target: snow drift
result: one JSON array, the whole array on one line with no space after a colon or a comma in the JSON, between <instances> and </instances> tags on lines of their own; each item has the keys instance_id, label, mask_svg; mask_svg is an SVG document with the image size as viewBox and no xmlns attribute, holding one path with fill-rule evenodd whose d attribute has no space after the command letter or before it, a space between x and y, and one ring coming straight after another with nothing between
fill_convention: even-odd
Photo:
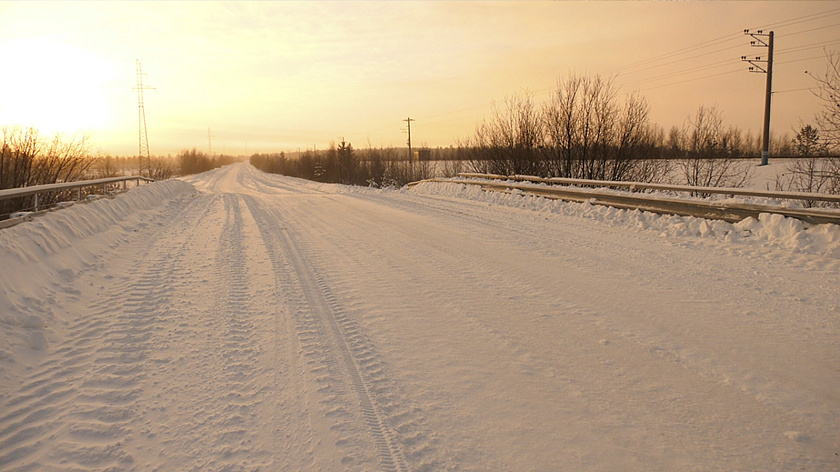
<instances>
[{"instance_id":1,"label":"snow drift","mask_svg":"<svg viewBox=\"0 0 840 472\"><path fill-rule=\"evenodd\" d=\"M28 350L42 350L46 348L51 326L54 322L52 300L43 298L44 287L54 281L71 279L80 268L93 264L97 254L114 248L130 237L132 233L154 221L156 208L195 191L191 184L178 180L168 180L141 186L111 198L95 200L86 204L78 204L37 217L33 220L0 231L0 259L2 266L0 279L0 323L0 373L15 362L16 356L26 357Z\"/></svg>"}]
</instances>

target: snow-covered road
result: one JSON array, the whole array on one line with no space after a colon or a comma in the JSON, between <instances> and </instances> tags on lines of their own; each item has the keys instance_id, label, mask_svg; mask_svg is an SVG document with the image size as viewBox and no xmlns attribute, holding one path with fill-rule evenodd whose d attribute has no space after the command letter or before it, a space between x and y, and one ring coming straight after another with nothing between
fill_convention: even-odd
<instances>
[{"instance_id":1,"label":"snow-covered road","mask_svg":"<svg viewBox=\"0 0 840 472\"><path fill-rule=\"evenodd\" d=\"M648 216L625 212L591 216L585 206L513 196L488 196L451 184L396 191L325 185L261 173L247 164L237 164L181 181L157 182L113 199L70 208L0 232L0 470L451 470L678 471L840 470L840 239L834 229L752 222L751 231L736 232L688 218L645 220ZM786 240L757 236L798 230ZM805 242L823 240L822 253ZM696 228L697 237L672 228Z\"/></svg>"}]
</instances>

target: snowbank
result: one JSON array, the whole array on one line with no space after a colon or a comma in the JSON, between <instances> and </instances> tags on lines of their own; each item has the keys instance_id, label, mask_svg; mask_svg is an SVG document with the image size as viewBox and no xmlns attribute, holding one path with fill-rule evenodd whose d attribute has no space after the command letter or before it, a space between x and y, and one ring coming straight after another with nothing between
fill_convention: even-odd
<instances>
[{"instance_id":1,"label":"snowbank","mask_svg":"<svg viewBox=\"0 0 840 472\"><path fill-rule=\"evenodd\" d=\"M71 280L80 271L94 264L97 254L117 246L127 238L129 233L148 224L148 219L155 209L178 197L194 192L194 187L184 181L171 180L157 182L133 189L112 199L102 199L52 212L16 226L0 230L0 260L2 264L0 275L0 369L4 370L19 357L26 357L27 352L46 348L55 317L52 297L42 295L51 293L50 286L58 280Z\"/></svg>"},{"instance_id":2,"label":"snowbank","mask_svg":"<svg viewBox=\"0 0 840 472\"><path fill-rule=\"evenodd\" d=\"M715 240L745 244L768 246L800 253L821 256L840 261L840 227L830 224L810 225L799 220L778 215L762 214L758 220L750 218L734 224L720 221L691 217L653 214L649 212L624 210L588 203L566 202L538 197L528 197L521 191L507 193L483 191L479 186L454 183L428 183L417 184L410 192L432 196L466 199L541 212L545 212L595 220L618 226L657 232L664 237L708 238Z\"/></svg>"}]
</instances>

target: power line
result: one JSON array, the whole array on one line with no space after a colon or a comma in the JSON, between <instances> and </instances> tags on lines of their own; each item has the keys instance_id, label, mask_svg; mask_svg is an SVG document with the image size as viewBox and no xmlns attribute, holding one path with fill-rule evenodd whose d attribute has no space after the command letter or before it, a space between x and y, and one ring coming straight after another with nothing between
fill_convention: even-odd
<instances>
[{"instance_id":1,"label":"power line","mask_svg":"<svg viewBox=\"0 0 840 472\"><path fill-rule=\"evenodd\" d=\"M814 21L840 14L840 8L829 10L823 12L815 13L770 24L760 26L749 29L752 30L775 28L775 29L787 27L796 24L812 21Z\"/></svg>"},{"instance_id":2,"label":"power line","mask_svg":"<svg viewBox=\"0 0 840 472\"><path fill-rule=\"evenodd\" d=\"M777 51L777 54L786 54L804 51L806 50L822 48L831 44L840 43L840 40L833 40L829 41L826 41L793 47Z\"/></svg>"},{"instance_id":3,"label":"power line","mask_svg":"<svg viewBox=\"0 0 840 472\"><path fill-rule=\"evenodd\" d=\"M661 80L678 77L694 73L715 69L723 66L735 64L733 59L727 59L726 60L694 67L647 78L628 82L624 85L644 84L642 83L655 82Z\"/></svg>"},{"instance_id":4,"label":"power line","mask_svg":"<svg viewBox=\"0 0 840 472\"><path fill-rule=\"evenodd\" d=\"M777 91L773 91L773 94L787 93L791 92L806 91L810 91L814 89L810 88L806 87L807 88L802 88L792 89Z\"/></svg>"},{"instance_id":5,"label":"power line","mask_svg":"<svg viewBox=\"0 0 840 472\"><path fill-rule=\"evenodd\" d=\"M678 56L684 53L694 51L729 42L738 37L741 33L732 33L720 37L705 41L657 56L613 69L607 72L617 72L642 66ZM763 30L774 25L783 26L790 26L811 21L814 21L840 14L840 8L832 10L803 16L771 24L772 25L762 27ZM741 44L730 47L727 47L707 52L654 65L640 69L626 72L631 74L666 66L720 52L741 47ZM788 36L832 27L837 25L829 25L821 27L809 29L786 34ZM833 43L836 41L831 41L827 43Z\"/></svg>"},{"instance_id":6,"label":"power line","mask_svg":"<svg viewBox=\"0 0 840 472\"><path fill-rule=\"evenodd\" d=\"M607 75L622 72L626 74L636 74L727 51L742 47L742 43L718 48L710 51L700 52L705 49L730 43L741 37L742 32L727 34L691 45L669 52L621 66L606 71ZM700 65L630 82L628 84L645 84L711 70L725 66L733 62L731 59ZM840 8L829 10L765 25L759 28L765 29L773 27L782 29L805 23L822 20L840 14ZM740 68L648 87L636 91L646 91L738 73L744 69ZM780 54L790 54L828 45L840 43L840 39L795 47L776 52ZM441 113L425 116L423 120L437 118L487 107L487 103ZM840 23L785 33L786 37L840 26ZM453 119L433 120L426 126L441 126L446 123L459 121L463 118L451 118ZM776 63L783 64L802 61L810 59L795 59ZM777 92L784 93L804 89L795 89ZM692 52L699 52L687 57L681 57Z\"/></svg>"},{"instance_id":7,"label":"power line","mask_svg":"<svg viewBox=\"0 0 840 472\"><path fill-rule=\"evenodd\" d=\"M680 81L641 89L638 90L639 92L644 91L657 89L680 84L711 78L727 75L735 73L743 72L743 68L739 67L738 69L731 70L715 74L708 75Z\"/></svg>"},{"instance_id":8,"label":"power line","mask_svg":"<svg viewBox=\"0 0 840 472\"><path fill-rule=\"evenodd\" d=\"M721 52L743 47L741 44L731 46L686 57L665 63L630 72L628 74L638 73L662 67L670 66L678 63L683 62Z\"/></svg>"},{"instance_id":9,"label":"power line","mask_svg":"<svg viewBox=\"0 0 840 472\"><path fill-rule=\"evenodd\" d=\"M797 59L794 59L780 62L776 62L776 64L787 64L791 63L807 61L808 60L822 59L825 57L823 56L814 56L810 57Z\"/></svg>"},{"instance_id":10,"label":"power line","mask_svg":"<svg viewBox=\"0 0 840 472\"><path fill-rule=\"evenodd\" d=\"M836 24L827 25L820 27L816 28L812 28L804 30L797 31L792 33L787 33L783 36L788 37L793 36L801 34L808 33L829 28L831 28L840 27L840 23L834 23Z\"/></svg>"},{"instance_id":11,"label":"power line","mask_svg":"<svg viewBox=\"0 0 840 472\"><path fill-rule=\"evenodd\" d=\"M743 47L741 44L730 46L678 59L632 71L627 72L627 74L634 74L658 68L669 66L694 59L725 51ZM783 51L786 53L796 52L831 44L840 43L840 40L833 40L820 43L813 43L806 46L802 46ZM789 36L836 26L840 26L840 24L830 25L814 29L805 30L785 35ZM713 40L696 45L698 46L715 41ZM674 52L660 57L673 56ZM683 49L700 49L697 47L689 47ZM710 43L707 47L713 45ZM704 66L698 66L702 68ZM649 60L654 62L654 60Z\"/></svg>"},{"instance_id":12,"label":"power line","mask_svg":"<svg viewBox=\"0 0 840 472\"><path fill-rule=\"evenodd\" d=\"M677 50L647 59L639 61L623 66L617 67L606 72L610 73L619 72L623 70L632 68L655 62L677 56L686 52L689 52L719 44L729 42L738 37L739 33L731 33L726 35L690 46L685 47Z\"/></svg>"}]
</instances>

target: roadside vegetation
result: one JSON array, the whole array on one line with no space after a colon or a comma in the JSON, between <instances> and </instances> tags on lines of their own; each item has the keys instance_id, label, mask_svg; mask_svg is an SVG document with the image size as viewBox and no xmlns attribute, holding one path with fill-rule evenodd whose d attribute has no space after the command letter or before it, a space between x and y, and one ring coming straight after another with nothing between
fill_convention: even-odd
<instances>
[{"instance_id":1,"label":"roadside vegetation","mask_svg":"<svg viewBox=\"0 0 840 472\"><path fill-rule=\"evenodd\" d=\"M35 128L11 126L0 128L0 189L5 189L80 180L87 178L94 163L93 159L89 157L89 146L87 137L83 135L68 136L57 134L50 136L43 135ZM33 207L33 196L0 201L0 218L6 218L11 213ZM45 207L66 197L59 192L40 196L40 204Z\"/></svg>"},{"instance_id":2,"label":"roadside vegetation","mask_svg":"<svg viewBox=\"0 0 840 472\"><path fill-rule=\"evenodd\" d=\"M755 165L751 159L759 155L761 137L727 124L718 108L700 105L682 124L667 130L649 120L649 103L640 94L621 95L612 78L573 75L561 80L545 102L537 103L529 92L507 97L489 116L477 124L474 132L446 149L422 147L412 154L401 148L354 148L350 142L331 143L328 150L251 155L250 162L263 171L323 182L380 187L397 187L431 177L448 177L466 172L605 180L676 183L698 186L739 187L748 182ZM0 129L0 189L127 175L145 175L157 180L211 170L239 160L232 156L211 156L194 148L182 150L177 156L154 157L145 162L137 157L94 156L91 152L87 135L43 135L34 127L9 126ZM803 123L793 136L771 137L771 156L795 157L776 178L775 190L840 193L840 67L840 52L826 52L826 70L814 77L823 108L815 115L813 124ZM32 207L33 196L0 201L0 218ZM43 207L68 197L58 192L39 197Z\"/></svg>"},{"instance_id":3,"label":"roadside vegetation","mask_svg":"<svg viewBox=\"0 0 840 472\"><path fill-rule=\"evenodd\" d=\"M791 142L797 155L804 156L789 163L784 174L777 177L776 182L777 189L784 190L840 194L840 157L836 156L840 148L840 52L826 52L826 69L821 75L815 76L817 83L817 89L815 93L823 103L823 107L815 116L816 127L809 125L803 125ZM818 202L808 202L808 206L817 206Z\"/></svg>"},{"instance_id":4,"label":"roadside vegetation","mask_svg":"<svg viewBox=\"0 0 840 472\"><path fill-rule=\"evenodd\" d=\"M63 134L45 135L35 127L5 126L0 129L0 190L33 186L122 176L139 175L147 176L157 180L163 180L179 174L184 175L213 169L238 160L231 156L209 156L194 149L182 151L177 157L152 157L149 161L135 157L120 157L96 155L92 152L89 137L83 134L67 135ZM12 199L0 200L0 219L5 219L15 212L34 210L34 195ZM38 207L42 209L49 208L59 202L78 199L78 191L74 190L47 192L38 195ZM82 199L92 194L100 194L106 191L100 186L92 186L81 189Z\"/></svg>"}]
</instances>

